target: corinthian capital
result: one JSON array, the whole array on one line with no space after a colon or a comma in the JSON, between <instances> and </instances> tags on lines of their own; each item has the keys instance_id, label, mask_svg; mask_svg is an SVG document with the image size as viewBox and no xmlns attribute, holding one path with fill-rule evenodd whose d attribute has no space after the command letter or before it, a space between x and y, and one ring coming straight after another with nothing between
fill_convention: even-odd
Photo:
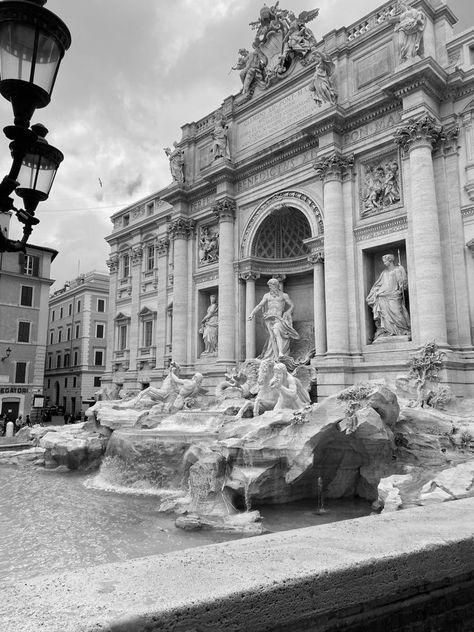
<instances>
[{"instance_id":1,"label":"corinthian capital","mask_svg":"<svg viewBox=\"0 0 474 632\"><path fill-rule=\"evenodd\" d=\"M340 179L350 171L354 163L354 155L343 156L337 152L335 152L330 155L320 160L315 162L313 166L321 180Z\"/></svg>"},{"instance_id":2,"label":"corinthian capital","mask_svg":"<svg viewBox=\"0 0 474 632\"><path fill-rule=\"evenodd\" d=\"M395 142L405 151L409 151L415 144L429 144L432 148L442 137L442 127L437 124L435 119L429 113L425 113L420 116L411 118L402 126L397 129L394 135Z\"/></svg>"},{"instance_id":3,"label":"corinthian capital","mask_svg":"<svg viewBox=\"0 0 474 632\"><path fill-rule=\"evenodd\" d=\"M191 219L183 217L178 217L178 218L170 222L168 229L169 234L172 239L188 239L194 234L195 226L196 222Z\"/></svg>"},{"instance_id":4,"label":"corinthian capital","mask_svg":"<svg viewBox=\"0 0 474 632\"><path fill-rule=\"evenodd\" d=\"M211 210L220 221L233 221L235 216L236 208L235 202L230 198L225 197L219 200L214 204Z\"/></svg>"},{"instance_id":5,"label":"corinthian capital","mask_svg":"<svg viewBox=\"0 0 474 632\"><path fill-rule=\"evenodd\" d=\"M317 252L313 252L308 255L308 262L314 265L319 264L323 264L325 260L324 253L325 252L318 251Z\"/></svg>"}]
</instances>

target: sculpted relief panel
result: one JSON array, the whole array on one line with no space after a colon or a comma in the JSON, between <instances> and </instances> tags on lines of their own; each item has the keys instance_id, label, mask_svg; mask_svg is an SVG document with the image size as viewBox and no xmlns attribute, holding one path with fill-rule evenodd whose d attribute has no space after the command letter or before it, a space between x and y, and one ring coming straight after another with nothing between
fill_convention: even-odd
<instances>
[{"instance_id":1,"label":"sculpted relief panel","mask_svg":"<svg viewBox=\"0 0 474 632\"><path fill-rule=\"evenodd\" d=\"M360 201L361 217L365 218L377 214L394 209L402 204L401 181L401 174L397 151L392 153L376 157L361 163L360 168Z\"/></svg>"}]
</instances>

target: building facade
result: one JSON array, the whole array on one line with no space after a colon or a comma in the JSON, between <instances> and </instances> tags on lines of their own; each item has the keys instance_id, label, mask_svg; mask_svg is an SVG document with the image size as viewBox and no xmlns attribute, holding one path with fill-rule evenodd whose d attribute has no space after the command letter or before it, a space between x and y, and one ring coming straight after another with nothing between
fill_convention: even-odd
<instances>
[{"instance_id":1,"label":"building facade","mask_svg":"<svg viewBox=\"0 0 474 632\"><path fill-rule=\"evenodd\" d=\"M85 274L81 274L52 295L49 300L49 314L48 318L46 360L44 375L44 390L47 405L60 407L66 413L74 415L84 410L100 388L105 367L109 297L109 274L93 271Z\"/></svg>"},{"instance_id":2,"label":"building facade","mask_svg":"<svg viewBox=\"0 0 474 632\"><path fill-rule=\"evenodd\" d=\"M474 391L474 28L454 34L455 17L448 5L432 0L416 0L411 5L389 1L353 25L337 29L317 41L309 25L318 12L295 15L284 8L263 6L256 20L251 52L241 48L236 66L242 81L242 92L225 100L220 108L198 121L183 126L181 140L168 150L172 183L165 189L114 214L110 237L110 311L107 365L103 383L139 388L160 381L171 358L181 365L183 373L202 372L209 383L240 362L261 355L269 333L261 313L248 318L268 290L268 280L275 276L294 306L292 326L300 338L291 340L290 354L297 359L314 347L319 395L323 397L357 381L405 373L412 354L433 339L445 351L444 378L458 394ZM211 303L219 307L209 324Z\"/></svg>"},{"instance_id":3,"label":"building facade","mask_svg":"<svg viewBox=\"0 0 474 632\"><path fill-rule=\"evenodd\" d=\"M45 360L48 307L48 298L50 287L54 281L50 277L51 264L57 254L56 250L32 245L28 245L25 253L0 253L0 413L16 419L21 414L25 420L27 414L34 420L42 402L38 397L43 394L44 364Z\"/></svg>"}]
</instances>

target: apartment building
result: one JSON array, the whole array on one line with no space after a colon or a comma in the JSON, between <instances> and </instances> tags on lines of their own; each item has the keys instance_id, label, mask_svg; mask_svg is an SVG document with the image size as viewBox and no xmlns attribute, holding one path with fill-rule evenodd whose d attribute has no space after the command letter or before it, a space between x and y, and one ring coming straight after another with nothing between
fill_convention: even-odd
<instances>
[{"instance_id":1,"label":"apartment building","mask_svg":"<svg viewBox=\"0 0 474 632\"><path fill-rule=\"evenodd\" d=\"M47 336L48 312L48 298L51 286L54 281L50 278L51 264L57 254L57 250L28 244L26 253L0 253L0 413L16 419L20 415L29 415L33 421L41 409Z\"/></svg>"},{"instance_id":2,"label":"apartment building","mask_svg":"<svg viewBox=\"0 0 474 632\"><path fill-rule=\"evenodd\" d=\"M105 369L107 330L107 320L109 293L109 274L97 271L92 271L80 275L50 296L47 333L46 362L44 376L44 391L48 405L60 407L65 413L76 414L87 407L101 386L101 377Z\"/></svg>"}]
</instances>

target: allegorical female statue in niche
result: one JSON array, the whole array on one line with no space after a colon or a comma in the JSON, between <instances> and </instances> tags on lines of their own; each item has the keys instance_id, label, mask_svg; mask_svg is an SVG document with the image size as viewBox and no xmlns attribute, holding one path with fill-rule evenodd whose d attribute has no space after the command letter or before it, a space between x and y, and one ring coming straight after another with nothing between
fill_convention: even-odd
<instances>
[{"instance_id":1,"label":"allegorical female statue in niche","mask_svg":"<svg viewBox=\"0 0 474 632\"><path fill-rule=\"evenodd\" d=\"M411 331L409 315L405 305L404 293L408 286L406 271L401 264L395 265L395 257L391 254L386 254L382 258L385 268L372 287L366 299L367 303L372 307L376 329L374 340L387 337L395 336L410 335Z\"/></svg>"},{"instance_id":2,"label":"allegorical female statue in niche","mask_svg":"<svg viewBox=\"0 0 474 632\"><path fill-rule=\"evenodd\" d=\"M201 322L201 326L199 331L202 335L205 348L201 355L212 355L217 352L218 338L218 312L217 297L214 295L210 295L210 303L205 316L204 317Z\"/></svg>"}]
</instances>

